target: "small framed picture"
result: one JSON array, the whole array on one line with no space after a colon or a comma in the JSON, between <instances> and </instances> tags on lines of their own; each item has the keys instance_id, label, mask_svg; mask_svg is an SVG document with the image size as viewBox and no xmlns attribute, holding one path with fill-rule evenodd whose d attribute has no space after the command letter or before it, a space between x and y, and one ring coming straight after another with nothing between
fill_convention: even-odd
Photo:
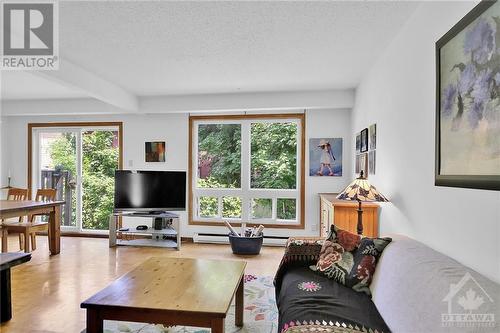
<instances>
[{"instance_id":1,"label":"small framed picture","mask_svg":"<svg viewBox=\"0 0 500 333\"><path fill-rule=\"evenodd\" d=\"M377 129L376 124L373 124L369 126L369 149L372 150L376 149L376 138L377 134L376 129Z\"/></svg>"},{"instance_id":2,"label":"small framed picture","mask_svg":"<svg viewBox=\"0 0 500 333\"><path fill-rule=\"evenodd\" d=\"M368 158L367 153L363 153L359 155L359 174L362 170L363 171L364 177L367 178L368 178Z\"/></svg>"},{"instance_id":3,"label":"small framed picture","mask_svg":"<svg viewBox=\"0 0 500 333\"><path fill-rule=\"evenodd\" d=\"M375 174L376 166L376 151L374 150L368 152L368 173L371 174Z\"/></svg>"},{"instance_id":4,"label":"small framed picture","mask_svg":"<svg viewBox=\"0 0 500 333\"><path fill-rule=\"evenodd\" d=\"M359 174L361 169L360 168L360 154L357 154L355 160L355 173L358 174Z\"/></svg>"},{"instance_id":5,"label":"small framed picture","mask_svg":"<svg viewBox=\"0 0 500 333\"><path fill-rule=\"evenodd\" d=\"M153 142L145 142L145 161L148 162L165 162L166 146L165 142L163 141L157 141Z\"/></svg>"},{"instance_id":6,"label":"small framed picture","mask_svg":"<svg viewBox=\"0 0 500 333\"><path fill-rule=\"evenodd\" d=\"M358 133L356 135L356 152L358 155L361 151L360 149L361 143L361 135L362 134Z\"/></svg>"},{"instance_id":7,"label":"small framed picture","mask_svg":"<svg viewBox=\"0 0 500 333\"><path fill-rule=\"evenodd\" d=\"M366 128L362 130L360 134L360 152L364 152L368 151L368 128Z\"/></svg>"}]
</instances>

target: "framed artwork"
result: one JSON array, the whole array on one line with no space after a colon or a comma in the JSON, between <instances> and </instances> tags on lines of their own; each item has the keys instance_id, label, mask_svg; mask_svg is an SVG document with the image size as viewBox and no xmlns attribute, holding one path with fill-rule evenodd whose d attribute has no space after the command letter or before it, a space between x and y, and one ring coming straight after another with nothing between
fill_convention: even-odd
<instances>
[{"instance_id":1,"label":"framed artwork","mask_svg":"<svg viewBox=\"0 0 500 333\"><path fill-rule=\"evenodd\" d=\"M374 150L368 152L368 174L375 174L376 166L376 151Z\"/></svg>"},{"instance_id":2,"label":"framed artwork","mask_svg":"<svg viewBox=\"0 0 500 333\"><path fill-rule=\"evenodd\" d=\"M365 178L368 178L368 158L367 153L363 153L357 156L359 156L358 170L360 170L356 173L360 173L362 170Z\"/></svg>"},{"instance_id":3,"label":"framed artwork","mask_svg":"<svg viewBox=\"0 0 500 333\"><path fill-rule=\"evenodd\" d=\"M343 138L311 138L309 141L309 176L342 176L342 160Z\"/></svg>"},{"instance_id":4,"label":"framed artwork","mask_svg":"<svg viewBox=\"0 0 500 333\"><path fill-rule=\"evenodd\" d=\"M494 190L500 190L500 46L500 1L482 1L436 43L436 130L435 185Z\"/></svg>"},{"instance_id":5,"label":"framed artwork","mask_svg":"<svg viewBox=\"0 0 500 333\"><path fill-rule=\"evenodd\" d=\"M360 152L364 152L368 151L368 128L366 128L362 130L360 134Z\"/></svg>"},{"instance_id":6,"label":"framed artwork","mask_svg":"<svg viewBox=\"0 0 500 333\"><path fill-rule=\"evenodd\" d=\"M362 134L358 133L356 135L356 152L358 155L361 151L360 152L361 142L361 135Z\"/></svg>"},{"instance_id":7,"label":"framed artwork","mask_svg":"<svg viewBox=\"0 0 500 333\"><path fill-rule=\"evenodd\" d=\"M376 149L376 124L373 124L369 126L369 149L372 150Z\"/></svg>"},{"instance_id":8,"label":"framed artwork","mask_svg":"<svg viewBox=\"0 0 500 333\"><path fill-rule=\"evenodd\" d=\"M165 142L163 141L159 141L155 142L145 142L145 161L148 162L165 162L166 146Z\"/></svg>"},{"instance_id":9,"label":"framed artwork","mask_svg":"<svg viewBox=\"0 0 500 333\"><path fill-rule=\"evenodd\" d=\"M361 169L360 168L360 154L356 154L355 161L355 173L358 174L359 174Z\"/></svg>"}]
</instances>

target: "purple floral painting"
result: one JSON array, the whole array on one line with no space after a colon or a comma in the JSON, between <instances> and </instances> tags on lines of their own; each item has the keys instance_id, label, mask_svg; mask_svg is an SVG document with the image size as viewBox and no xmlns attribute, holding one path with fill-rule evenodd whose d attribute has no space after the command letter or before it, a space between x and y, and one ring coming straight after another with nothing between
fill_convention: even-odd
<instances>
[{"instance_id":1,"label":"purple floral painting","mask_svg":"<svg viewBox=\"0 0 500 333\"><path fill-rule=\"evenodd\" d=\"M438 123L439 127L438 150L440 152L438 170L439 175L454 176L500 176L500 2L496 2L459 31L456 35L442 44L443 37L438 43L438 87L440 93L438 107Z\"/></svg>"}]
</instances>

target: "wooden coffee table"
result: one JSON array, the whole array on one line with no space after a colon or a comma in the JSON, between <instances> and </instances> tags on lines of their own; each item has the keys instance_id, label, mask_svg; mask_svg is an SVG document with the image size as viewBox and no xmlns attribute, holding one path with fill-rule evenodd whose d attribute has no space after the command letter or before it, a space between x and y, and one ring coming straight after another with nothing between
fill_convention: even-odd
<instances>
[{"instance_id":1,"label":"wooden coffee table","mask_svg":"<svg viewBox=\"0 0 500 333\"><path fill-rule=\"evenodd\" d=\"M121 277L99 292L82 303L81 307L87 309L87 333L103 332L103 320L113 320L152 323L170 326L180 325L212 328L212 333L219 333L224 332L224 321L232 300L235 296L235 323L238 327L243 325L243 312L244 270L247 263L239 261L228 261L175 258L161 258L155 257L149 259L130 272Z\"/></svg>"}]
</instances>

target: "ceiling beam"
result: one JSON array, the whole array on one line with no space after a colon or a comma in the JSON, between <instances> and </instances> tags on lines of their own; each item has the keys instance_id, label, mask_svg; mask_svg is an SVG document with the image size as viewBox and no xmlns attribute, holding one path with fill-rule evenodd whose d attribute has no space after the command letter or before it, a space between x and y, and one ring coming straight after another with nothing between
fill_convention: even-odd
<instances>
[{"instance_id":1,"label":"ceiling beam","mask_svg":"<svg viewBox=\"0 0 500 333\"><path fill-rule=\"evenodd\" d=\"M59 70L32 71L31 73L35 74L63 85L71 88L75 88L81 90L89 96L123 110L135 112L138 111L139 105L138 97L110 81L106 80L95 74L75 64L68 60L60 57Z\"/></svg>"},{"instance_id":2,"label":"ceiling beam","mask_svg":"<svg viewBox=\"0 0 500 333\"><path fill-rule=\"evenodd\" d=\"M293 110L316 109L335 109L352 108L354 105L354 99L355 93L353 89L347 89L343 90L288 91L262 92L224 93L208 94L156 96L140 97L140 109L141 113L181 113L188 112L193 113L202 112L230 112L253 111L274 111Z\"/></svg>"},{"instance_id":3,"label":"ceiling beam","mask_svg":"<svg viewBox=\"0 0 500 333\"><path fill-rule=\"evenodd\" d=\"M319 109L351 109L354 105L354 89L340 90L299 91L275 92L235 93L188 95L139 97L140 105L136 114L196 113L226 113L247 111L270 112L276 112ZM76 99L44 99L22 100L2 100L3 116L72 115L102 115L132 113L130 111L124 112L122 108L91 98L80 98Z\"/></svg>"}]
</instances>

